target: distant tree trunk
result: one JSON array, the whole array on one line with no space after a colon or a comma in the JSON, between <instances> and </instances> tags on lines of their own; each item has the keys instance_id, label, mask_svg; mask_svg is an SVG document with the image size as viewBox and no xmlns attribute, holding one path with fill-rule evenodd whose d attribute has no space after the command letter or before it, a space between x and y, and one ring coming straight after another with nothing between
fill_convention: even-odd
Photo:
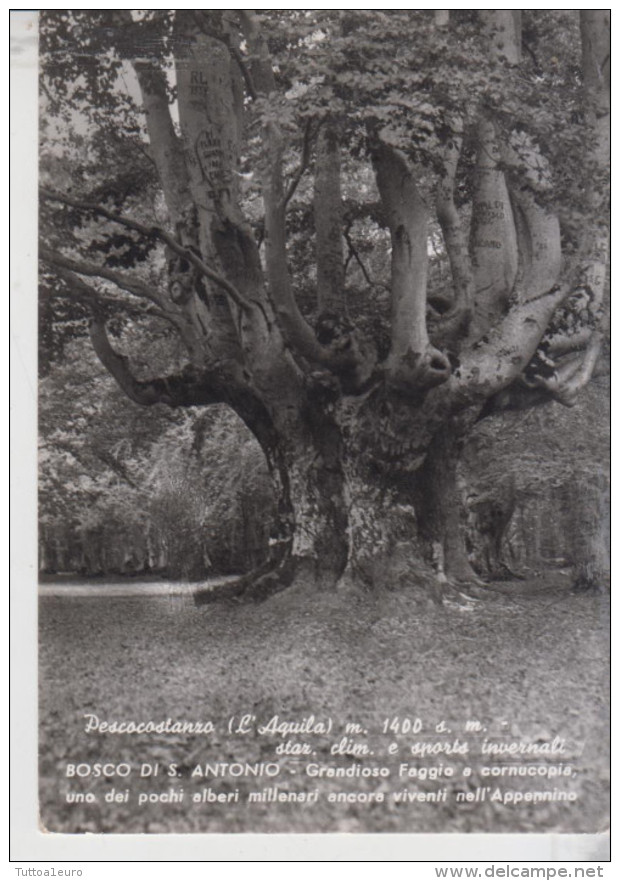
<instances>
[{"instance_id":1,"label":"distant tree trunk","mask_svg":"<svg viewBox=\"0 0 620 881\"><path fill-rule=\"evenodd\" d=\"M606 478L602 475L597 479L592 479L588 486L577 487L577 498L574 498L574 504L578 512L577 534L572 537L576 552L573 587L577 592L589 591L600 592L608 589L610 576L609 487Z\"/></svg>"},{"instance_id":2,"label":"distant tree trunk","mask_svg":"<svg viewBox=\"0 0 620 881\"><path fill-rule=\"evenodd\" d=\"M522 578L507 563L506 556L509 552L512 563L518 558L515 549L508 547L508 535L517 506L517 499L513 481L504 482L491 488L485 495L469 497L471 544L475 547L476 567L481 575L492 580L509 580ZM529 554L531 543L520 527L519 541ZM529 534L538 542L540 537L534 534L537 527L531 524Z\"/></svg>"}]
</instances>

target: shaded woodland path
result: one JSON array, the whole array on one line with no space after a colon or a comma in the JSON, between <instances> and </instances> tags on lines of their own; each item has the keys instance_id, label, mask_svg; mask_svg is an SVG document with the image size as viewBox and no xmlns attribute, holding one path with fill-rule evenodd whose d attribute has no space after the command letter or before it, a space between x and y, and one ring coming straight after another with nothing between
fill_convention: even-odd
<instances>
[{"instance_id":1,"label":"shaded woodland path","mask_svg":"<svg viewBox=\"0 0 620 881\"><path fill-rule=\"evenodd\" d=\"M41 813L43 825L52 831L87 832L602 832L606 827L608 776L608 596L571 594L560 575L550 580L519 583L513 591L503 584L470 611L438 607L420 597L414 586L398 591L315 593L301 583L261 605L217 605L196 609L189 597L42 597L40 602L41 776ZM247 791L273 785L272 779L190 779L189 769L202 762L270 762L279 739L253 736L231 741L223 727L214 736L85 734L83 714L92 713L103 719L224 719L241 712L257 713L261 720L332 716L337 722L354 720L375 733L384 717L420 717L429 725L443 719L456 732L465 720L480 719L492 735L539 744L562 736L567 748L560 760L574 769L569 780L540 778L501 784L514 789L569 789L577 794L576 802L520 805L456 803L453 794L489 783L477 774L463 779L463 758L440 756L422 761L428 767L451 763L458 773L450 780L323 780L318 804L246 804ZM118 779L67 780L66 763L103 761L179 763L185 779L173 782L190 793L208 786L219 792L241 791L239 804L108 804L101 795L131 785ZM413 761L405 754L412 737L368 737L376 756L358 760L359 767ZM431 791L445 785L449 794L445 803L395 804L389 796L405 785L411 790ZM384 804L333 804L327 800L329 792L350 790L386 793ZM292 772L285 756L277 785L286 791L313 788L317 782ZM331 756L327 741L317 738L313 761L350 766L351 758ZM132 795L170 787L170 780L137 779L131 781ZM68 789L98 794L95 804L67 804ZM387 760L384 746L392 739L401 744L398 760Z\"/></svg>"},{"instance_id":2,"label":"shaded woodland path","mask_svg":"<svg viewBox=\"0 0 620 881\"><path fill-rule=\"evenodd\" d=\"M82 578L78 579L65 579L60 578L39 584L39 597L72 598L82 597L86 598L135 597L168 597L179 596L192 597L197 585L189 582L162 581L158 579L149 580L120 578L115 583L104 580L86 581ZM202 588L209 587L213 589L236 579L236 576L222 576L217 578L209 579L199 582Z\"/></svg>"}]
</instances>

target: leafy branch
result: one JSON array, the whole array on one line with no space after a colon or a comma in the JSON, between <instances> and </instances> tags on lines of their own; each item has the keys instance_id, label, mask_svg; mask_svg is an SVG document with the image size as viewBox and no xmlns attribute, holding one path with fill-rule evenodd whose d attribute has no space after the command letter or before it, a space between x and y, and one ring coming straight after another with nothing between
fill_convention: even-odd
<instances>
[{"instance_id":1,"label":"leafy branch","mask_svg":"<svg viewBox=\"0 0 620 881\"><path fill-rule=\"evenodd\" d=\"M150 300L158 306L162 305L158 296L147 284L137 277L115 271L87 261L70 258L42 244L39 248L39 258L48 264L72 272L92 277L98 277L110 281L120 288L137 297Z\"/></svg>"},{"instance_id":2,"label":"leafy branch","mask_svg":"<svg viewBox=\"0 0 620 881\"><path fill-rule=\"evenodd\" d=\"M183 246L169 233L157 226L148 226L128 217L110 211L99 204L75 199L42 187L40 193L43 199L50 201L55 201L77 209L93 213L134 231L147 238L157 238L165 244L176 254L187 261L203 275L224 290L239 308L251 311L253 306L228 280L215 270L210 267L191 249ZM111 278L107 269L101 268L99 272L83 270L83 274L92 275L99 275L118 283L115 278ZM49 249L42 248L41 253L45 251L49 253ZM68 266L79 272L74 266ZM123 283L118 285L124 287ZM154 299L151 294L149 298Z\"/></svg>"}]
</instances>

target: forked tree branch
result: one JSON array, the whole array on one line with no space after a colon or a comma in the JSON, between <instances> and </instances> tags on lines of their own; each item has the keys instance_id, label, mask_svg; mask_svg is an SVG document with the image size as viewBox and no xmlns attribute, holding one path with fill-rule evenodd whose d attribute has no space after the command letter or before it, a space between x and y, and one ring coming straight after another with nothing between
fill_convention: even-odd
<instances>
[{"instance_id":1,"label":"forked tree branch","mask_svg":"<svg viewBox=\"0 0 620 881\"><path fill-rule=\"evenodd\" d=\"M350 218L345 225L343 232L343 236L347 244L349 253L345 263L345 273L352 257L358 265L369 287L377 287L386 290L390 290L387 286L379 282L373 281L363 261L360 256L358 251L351 238L351 229L354 221Z\"/></svg>"},{"instance_id":2,"label":"forked tree branch","mask_svg":"<svg viewBox=\"0 0 620 881\"><path fill-rule=\"evenodd\" d=\"M511 143L502 147L502 162L513 173L508 175L507 183L514 209L520 262L519 271L513 294L517 299L526 300L534 298L548 290L556 281L561 271L562 251L559 218L542 204L551 189L551 177L548 165L534 142L525 135L520 135L518 140L514 135Z\"/></svg>"},{"instance_id":3,"label":"forked tree branch","mask_svg":"<svg viewBox=\"0 0 620 881\"><path fill-rule=\"evenodd\" d=\"M208 377L199 373L192 368L187 368L184 372L166 377L146 380L138 380L131 371L128 359L115 351L110 343L103 318L95 314L90 323L90 337L95 351L101 362L129 398L140 405L151 405L161 403L172 407L214 404L222 402L222 397L213 390L208 381Z\"/></svg>"},{"instance_id":4,"label":"forked tree branch","mask_svg":"<svg viewBox=\"0 0 620 881\"><path fill-rule=\"evenodd\" d=\"M558 395L558 379L537 384L525 383L519 379L488 400L478 418L482 419L504 411L525 410L535 406L545 405L554 400L568 407L574 406L579 392L588 381L609 375L609 367L605 365L600 357L594 355L594 347L587 359L582 357L567 359L567 363L560 366L564 388Z\"/></svg>"},{"instance_id":5,"label":"forked tree branch","mask_svg":"<svg viewBox=\"0 0 620 881\"><path fill-rule=\"evenodd\" d=\"M294 297L286 250L286 223L285 218L286 198L283 181L283 163L284 141L281 130L275 119L269 119L262 127L263 154L261 164L261 179L265 212L265 239L267 275L271 300L286 343L290 346L292 353L313 364L329 367L341 362L342 354L335 359L333 354L319 343L313 330L303 316ZM266 98L275 91L275 81L270 54L256 14L252 11L244 10L240 12L241 26L251 54L251 72L258 96Z\"/></svg>"},{"instance_id":6,"label":"forked tree branch","mask_svg":"<svg viewBox=\"0 0 620 881\"><path fill-rule=\"evenodd\" d=\"M513 305L505 316L487 333L484 343L478 341L460 353L460 365L451 379L451 385L462 406L494 395L510 384L523 372L534 355L555 311L571 293L574 287L570 273L566 273L570 280L561 281L542 294L530 300Z\"/></svg>"},{"instance_id":7,"label":"forked tree branch","mask_svg":"<svg viewBox=\"0 0 620 881\"><path fill-rule=\"evenodd\" d=\"M392 381L404 387L429 386L445 382L450 374L450 365L446 357L430 344L426 322L428 260L427 247L428 225L428 209L418 190L411 168L404 154L389 145L379 142L373 157L378 188L388 221L392 244L391 273L391 349L386 364Z\"/></svg>"},{"instance_id":8,"label":"forked tree branch","mask_svg":"<svg viewBox=\"0 0 620 881\"><path fill-rule=\"evenodd\" d=\"M89 325L90 338L98 358L128 397L136 403L143 405L162 403L172 407L202 405L221 403L227 400L222 376L216 373L211 377L207 371L199 371L189 365L180 373L165 377L146 380L138 380L131 371L128 359L114 350L109 340L101 307L107 302L101 299L100 294L68 268L60 268L59 273L66 281L73 295L89 307L92 316ZM174 325L175 319L161 313L162 317L168 318Z\"/></svg>"},{"instance_id":9,"label":"forked tree branch","mask_svg":"<svg viewBox=\"0 0 620 881\"><path fill-rule=\"evenodd\" d=\"M597 363L602 348L602 334L598 332L593 332L584 351L569 356L557 365L552 375L548 376L535 376L526 384L531 388L542 388L549 392L554 399L566 406L573 406L581 389L590 381Z\"/></svg>"}]
</instances>

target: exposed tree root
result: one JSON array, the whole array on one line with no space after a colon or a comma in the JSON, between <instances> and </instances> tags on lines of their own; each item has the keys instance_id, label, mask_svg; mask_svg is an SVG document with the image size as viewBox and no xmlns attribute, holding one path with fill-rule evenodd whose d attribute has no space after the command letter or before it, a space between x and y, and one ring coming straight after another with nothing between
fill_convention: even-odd
<instances>
[{"instance_id":1,"label":"exposed tree root","mask_svg":"<svg viewBox=\"0 0 620 881\"><path fill-rule=\"evenodd\" d=\"M605 593L607 589L607 580L603 574L594 567L586 565L579 568L576 574L571 588L571 592L576 594L591 593Z\"/></svg>"},{"instance_id":2,"label":"exposed tree root","mask_svg":"<svg viewBox=\"0 0 620 881\"><path fill-rule=\"evenodd\" d=\"M455 580L447 580L438 583L439 604L443 606L460 608L464 611L471 611L481 601L492 599L494 591L488 584L476 578L467 581Z\"/></svg>"},{"instance_id":3,"label":"exposed tree root","mask_svg":"<svg viewBox=\"0 0 620 881\"><path fill-rule=\"evenodd\" d=\"M524 575L515 572L509 568L506 564L502 562L497 565L489 574L488 579L490 581L503 581L507 582L514 581L521 581L526 580Z\"/></svg>"},{"instance_id":4,"label":"exposed tree root","mask_svg":"<svg viewBox=\"0 0 620 881\"><path fill-rule=\"evenodd\" d=\"M271 560L252 571L234 580L216 587L197 587L193 594L194 604L198 606L227 601L246 602L261 602L290 586L296 573L297 562L291 555L287 555L282 559L275 561Z\"/></svg>"}]
</instances>

